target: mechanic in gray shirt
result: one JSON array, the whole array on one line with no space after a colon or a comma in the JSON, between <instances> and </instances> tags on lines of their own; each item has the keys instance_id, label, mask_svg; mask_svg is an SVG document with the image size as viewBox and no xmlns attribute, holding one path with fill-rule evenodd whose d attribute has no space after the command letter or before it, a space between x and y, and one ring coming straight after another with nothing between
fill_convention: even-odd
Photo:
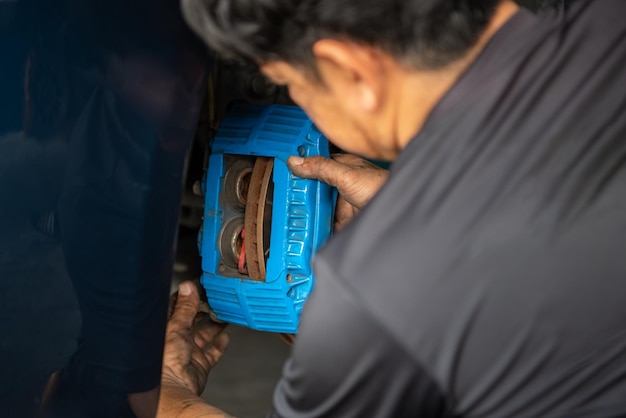
<instances>
[{"instance_id":1,"label":"mechanic in gray shirt","mask_svg":"<svg viewBox=\"0 0 626 418\"><path fill-rule=\"evenodd\" d=\"M275 82L287 85L295 102L304 108L325 134L346 151L373 159L393 161L389 176L350 155L333 160L291 158L290 167L297 175L321 179L339 187L343 197L336 216L341 229L315 259L316 285L304 311L298 337L275 392L273 417L626 417L626 3L622 0L576 1L567 9L533 15L509 1L369 0L183 0L183 9L190 24L209 45L222 54L254 62ZM160 407L161 416L225 415L195 396L228 342L221 335L209 351L199 349L220 331L208 330L191 343L189 324L197 306L197 290L185 283L169 329Z\"/></svg>"}]
</instances>

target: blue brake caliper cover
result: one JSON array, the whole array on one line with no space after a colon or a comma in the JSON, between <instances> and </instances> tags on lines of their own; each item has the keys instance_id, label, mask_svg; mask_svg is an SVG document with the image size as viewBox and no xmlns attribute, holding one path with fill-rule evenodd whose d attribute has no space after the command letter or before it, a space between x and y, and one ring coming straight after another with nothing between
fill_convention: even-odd
<instances>
[{"instance_id":1,"label":"blue brake caliper cover","mask_svg":"<svg viewBox=\"0 0 626 418\"><path fill-rule=\"evenodd\" d=\"M242 325L259 330L284 333L296 333L302 308L312 288L314 280L311 264L312 256L331 234L336 193L331 187L316 180L302 179L291 174L285 162L290 155L311 156L320 155L328 157L328 142L301 109L293 106L271 105L239 105L233 107L222 122L213 142L203 187L205 202L203 226L199 236L199 247L202 258L202 283L206 291L210 307L218 320ZM230 161L240 158L260 157L274 157L272 177L273 185L271 228L265 281L253 280L225 263L220 251L220 240L227 223L233 218L242 219L243 214L238 214L224 197L224 178Z\"/></svg>"}]
</instances>

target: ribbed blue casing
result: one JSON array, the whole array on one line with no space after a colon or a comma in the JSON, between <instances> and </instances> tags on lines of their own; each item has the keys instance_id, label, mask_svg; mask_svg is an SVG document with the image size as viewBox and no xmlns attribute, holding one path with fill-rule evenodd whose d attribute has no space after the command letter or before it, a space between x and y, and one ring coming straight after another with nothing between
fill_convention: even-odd
<instances>
[{"instance_id":1,"label":"ribbed blue casing","mask_svg":"<svg viewBox=\"0 0 626 418\"><path fill-rule=\"evenodd\" d=\"M202 283L206 291L211 309L221 321L243 325L258 330L286 333L296 333L302 308L313 286L314 279L311 267L311 257L331 234L336 193L331 187L318 181L299 178L291 174L285 162L290 155L311 156L319 155L328 156L328 142L299 107L275 105L266 106L240 105L232 108L222 122L213 142L206 175L203 185L205 200L203 227L199 237L199 247L202 258ZM252 280L242 277L230 277L219 275L224 269L220 262L219 237L224 221L224 214L230 211L221 195L228 155L274 157L273 178L274 186L269 259L266 266L267 274L265 282Z\"/></svg>"}]
</instances>

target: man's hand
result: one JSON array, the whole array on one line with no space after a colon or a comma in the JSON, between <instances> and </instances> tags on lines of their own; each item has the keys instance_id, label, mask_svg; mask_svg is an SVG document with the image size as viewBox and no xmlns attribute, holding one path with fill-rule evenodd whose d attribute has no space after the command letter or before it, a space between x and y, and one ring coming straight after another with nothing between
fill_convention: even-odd
<instances>
[{"instance_id":1,"label":"man's hand","mask_svg":"<svg viewBox=\"0 0 626 418\"><path fill-rule=\"evenodd\" d=\"M297 157L290 157L287 162L290 169L295 175L303 178L320 180L338 189L339 195L336 208L334 230L339 230L346 226L355 215L370 201L387 179L388 171L381 168L359 157L349 154L334 154L331 159L320 157L301 158Z\"/></svg>"},{"instance_id":2,"label":"man's hand","mask_svg":"<svg viewBox=\"0 0 626 418\"><path fill-rule=\"evenodd\" d=\"M188 388L194 393L200 395L204 389L210 371L221 357L226 349L229 341L227 334L221 333L225 325L213 322L207 315L198 316L199 300L198 291L192 282L184 282L180 285L176 303L167 325L165 348L164 349L162 380L179 384Z\"/></svg>"},{"instance_id":3,"label":"man's hand","mask_svg":"<svg viewBox=\"0 0 626 418\"><path fill-rule=\"evenodd\" d=\"M228 335L222 332L225 326L211 321L208 315L198 315L200 301L197 288L192 282L184 282L180 285L178 294L167 325L166 338L163 360L163 366L158 416L165 417L185 417L197 413L205 413L209 416L226 416L223 412L206 404L199 396L204 389L208 375L227 348L229 340Z\"/></svg>"}]
</instances>

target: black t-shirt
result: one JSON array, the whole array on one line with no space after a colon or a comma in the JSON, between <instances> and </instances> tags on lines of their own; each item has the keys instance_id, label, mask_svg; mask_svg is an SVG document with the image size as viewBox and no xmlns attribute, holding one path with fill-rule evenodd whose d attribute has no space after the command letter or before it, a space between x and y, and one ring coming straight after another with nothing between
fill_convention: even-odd
<instances>
[{"instance_id":1,"label":"black t-shirt","mask_svg":"<svg viewBox=\"0 0 626 418\"><path fill-rule=\"evenodd\" d=\"M521 10L502 27L467 71L433 110L424 126L392 166L388 182L358 217L344 230L336 235L316 259L316 287L305 307L299 335L274 396L274 416L291 417L519 417L626 416L626 1L618 0L576 2L570 10L536 15Z\"/></svg>"}]
</instances>

